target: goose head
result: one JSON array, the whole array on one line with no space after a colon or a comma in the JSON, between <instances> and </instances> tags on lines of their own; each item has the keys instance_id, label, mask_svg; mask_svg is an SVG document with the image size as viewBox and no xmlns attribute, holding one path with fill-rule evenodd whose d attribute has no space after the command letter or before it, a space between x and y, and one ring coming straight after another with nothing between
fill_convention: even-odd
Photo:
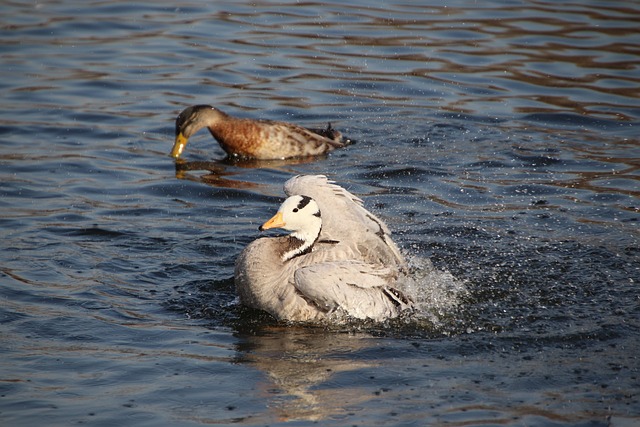
<instances>
[{"instance_id":1,"label":"goose head","mask_svg":"<svg viewBox=\"0 0 640 427\"><path fill-rule=\"evenodd\" d=\"M302 195L296 195L288 198L284 201L274 216L258 228L262 231L274 228L279 228L290 231L289 240L287 247L283 248L282 260L286 261L303 254L310 252L320 233L322 225L321 215L319 206L312 198Z\"/></svg>"},{"instance_id":2,"label":"goose head","mask_svg":"<svg viewBox=\"0 0 640 427\"><path fill-rule=\"evenodd\" d=\"M187 108L182 111L176 119L175 140L174 145L171 152L171 156L177 159L182 153L190 137L202 128L212 126L228 117L225 113L209 105L195 105Z\"/></svg>"}]
</instances>

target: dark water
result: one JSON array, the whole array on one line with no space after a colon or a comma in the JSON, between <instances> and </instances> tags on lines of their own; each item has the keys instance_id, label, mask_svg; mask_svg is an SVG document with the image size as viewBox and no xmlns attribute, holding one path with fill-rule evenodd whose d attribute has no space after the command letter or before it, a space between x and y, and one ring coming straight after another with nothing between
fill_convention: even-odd
<instances>
[{"instance_id":1,"label":"dark water","mask_svg":"<svg viewBox=\"0 0 640 427\"><path fill-rule=\"evenodd\" d=\"M640 424L640 232L640 5L629 1L542 2L536 1L339 3L255 2L4 2L1 23L0 214L0 424L5 425L309 425L421 425L634 426ZM380 325L361 324L332 329L287 326L236 305L232 279L234 259L281 202L283 181L297 173L324 173L364 198L367 206L388 223L416 270L412 286L425 309L416 320ZM175 115L187 105L209 102L232 114L291 121L314 127L330 122L359 143L313 162L232 163L204 130L191 139L182 164L169 159Z\"/></svg>"}]
</instances>

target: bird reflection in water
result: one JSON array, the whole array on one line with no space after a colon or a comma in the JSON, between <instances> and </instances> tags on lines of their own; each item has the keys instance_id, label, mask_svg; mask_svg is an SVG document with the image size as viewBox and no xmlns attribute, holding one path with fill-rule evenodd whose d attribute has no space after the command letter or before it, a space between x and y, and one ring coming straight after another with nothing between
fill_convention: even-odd
<instances>
[{"instance_id":1,"label":"bird reflection in water","mask_svg":"<svg viewBox=\"0 0 640 427\"><path fill-rule=\"evenodd\" d=\"M368 391L363 385L367 377L367 372L381 363L366 356L359 359L357 355L375 347L376 339L365 333L341 333L320 328L281 326L263 327L258 334L242 336L237 348L238 352L237 362L251 365L265 373L268 380L260 385L261 393L278 420L304 420L315 421L330 418L340 418L356 410L359 405L376 397L374 392ZM354 375L358 377L359 381L354 381Z\"/></svg>"},{"instance_id":2,"label":"bird reflection in water","mask_svg":"<svg viewBox=\"0 0 640 427\"><path fill-rule=\"evenodd\" d=\"M319 157L304 157L288 159L268 160L246 159L229 156L223 160L209 161L186 161L180 158L175 160L175 175L177 179L201 182L215 187L224 188L248 190L259 190L268 188L270 186L252 182L230 178L242 174L245 169L269 169L280 170L288 174L296 174L297 172L287 167L290 166L304 164L318 161Z\"/></svg>"}]
</instances>

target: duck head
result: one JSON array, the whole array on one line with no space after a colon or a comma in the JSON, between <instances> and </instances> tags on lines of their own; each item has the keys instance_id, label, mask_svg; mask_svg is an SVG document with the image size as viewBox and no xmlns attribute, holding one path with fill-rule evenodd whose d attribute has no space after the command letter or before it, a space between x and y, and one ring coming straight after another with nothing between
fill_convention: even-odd
<instances>
[{"instance_id":1,"label":"duck head","mask_svg":"<svg viewBox=\"0 0 640 427\"><path fill-rule=\"evenodd\" d=\"M212 106L208 105L196 105L187 108L182 111L176 119L175 134L175 141L170 155L176 159L180 157L190 137L203 127L213 126L216 122L225 118L226 114Z\"/></svg>"}]
</instances>

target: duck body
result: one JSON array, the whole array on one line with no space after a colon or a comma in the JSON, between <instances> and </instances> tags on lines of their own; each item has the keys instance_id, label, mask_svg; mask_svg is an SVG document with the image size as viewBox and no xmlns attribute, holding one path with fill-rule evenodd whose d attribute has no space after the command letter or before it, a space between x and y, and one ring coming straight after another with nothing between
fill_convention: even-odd
<instances>
[{"instance_id":1,"label":"duck body","mask_svg":"<svg viewBox=\"0 0 640 427\"><path fill-rule=\"evenodd\" d=\"M326 129L309 129L285 122L266 120L258 120L233 117L209 105L197 105L184 109L176 120L176 136L171 156L179 159L190 137L205 126L229 156L268 160L321 155L347 145L351 142L343 138L340 132L332 128L330 124Z\"/></svg>"},{"instance_id":2,"label":"duck body","mask_svg":"<svg viewBox=\"0 0 640 427\"><path fill-rule=\"evenodd\" d=\"M248 245L236 260L235 283L241 302L245 305L266 311L278 319L299 322L341 321L347 318L382 320L396 317L413 306L413 302L394 286L405 268L405 262L381 221L363 208L358 199L342 188L329 182L324 176L300 176L286 182L285 189L290 196L282 205L277 214L260 228L284 228L294 232L287 236L259 238ZM290 193L300 187L318 196L318 201L309 196ZM317 226L310 226L305 220L300 223L295 216L315 222ZM325 204L333 200L334 204Z\"/></svg>"}]
</instances>

